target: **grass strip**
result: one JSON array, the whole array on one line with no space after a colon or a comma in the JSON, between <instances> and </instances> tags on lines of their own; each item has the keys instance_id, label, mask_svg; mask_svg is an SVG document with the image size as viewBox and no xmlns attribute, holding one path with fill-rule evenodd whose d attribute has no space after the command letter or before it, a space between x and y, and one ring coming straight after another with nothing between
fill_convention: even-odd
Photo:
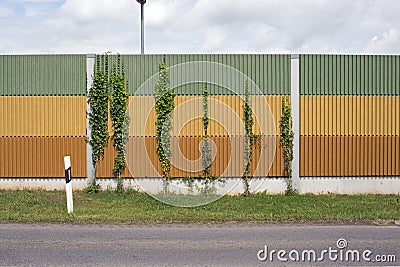
<instances>
[{"instance_id":1,"label":"grass strip","mask_svg":"<svg viewBox=\"0 0 400 267\"><path fill-rule=\"evenodd\" d=\"M225 196L215 202L202 207L186 208L174 207L162 203L145 194L132 190L128 190L123 193L118 193L111 191L105 191L95 194L88 194L81 191L74 191L74 213L70 215L66 212L65 191L21 190L17 191L0 191L0 222L22 222L31 223L35 222L52 223L135 223L208 222L252 221L269 222L296 222L370 220L395 220L400 218L400 195L298 195L292 196L257 194L249 197L239 196Z\"/></svg>"}]
</instances>

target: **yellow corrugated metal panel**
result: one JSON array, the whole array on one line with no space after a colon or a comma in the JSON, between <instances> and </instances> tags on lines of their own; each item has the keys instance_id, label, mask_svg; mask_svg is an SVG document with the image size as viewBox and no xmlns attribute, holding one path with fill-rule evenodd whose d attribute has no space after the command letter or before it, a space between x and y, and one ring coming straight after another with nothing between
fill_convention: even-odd
<instances>
[{"instance_id":1,"label":"yellow corrugated metal panel","mask_svg":"<svg viewBox=\"0 0 400 267\"><path fill-rule=\"evenodd\" d=\"M281 117L282 112L281 111L281 105L282 97L284 96L277 96L267 95L269 96L264 96L268 103L270 108L270 112L272 113L273 119L273 123L272 125L272 121L265 122L267 126L268 130L269 129L267 133L263 133L266 134L272 135L274 134L278 135L280 133L279 124ZM268 118L265 116L261 116L261 120L265 120ZM273 130L272 127L276 127ZM262 114L261 110L259 113ZM290 102L290 98L289 96L289 100Z\"/></svg>"},{"instance_id":2,"label":"yellow corrugated metal panel","mask_svg":"<svg viewBox=\"0 0 400 267\"><path fill-rule=\"evenodd\" d=\"M321 135L325 136L330 135L356 135L377 136L381 135L388 136L396 136L400 135L400 97L396 96L301 96L301 135Z\"/></svg>"},{"instance_id":3,"label":"yellow corrugated metal panel","mask_svg":"<svg viewBox=\"0 0 400 267\"><path fill-rule=\"evenodd\" d=\"M156 152L156 137L130 137L127 146L127 159L130 170L126 169L122 176L125 177L160 177L161 169ZM244 141L243 137L223 137L215 136L210 138L215 145L215 159L211 167L211 171L213 175L225 177L239 177L243 175L244 169L244 155L243 153ZM172 159L171 177L175 177L198 176L202 174L202 163L200 151L200 147L201 137L174 137L171 142L174 147ZM256 149L254 153L252 173L256 176L265 176L267 171L269 176L283 176L283 172L284 166L278 138L272 137L264 141L263 145ZM104 159L98 164L97 177L102 178L106 178L113 177L112 171L115 152L110 142L106 149ZM264 154L262 160L259 155L262 149ZM255 166L259 167L256 173Z\"/></svg>"},{"instance_id":4,"label":"yellow corrugated metal panel","mask_svg":"<svg viewBox=\"0 0 400 267\"><path fill-rule=\"evenodd\" d=\"M0 137L0 177L13 177L17 178L28 177L46 177L51 178L60 177L64 177L64 161L63 157L68 155L71 156L72 174L73 177L86 177L86 144L83 137Z\"/></svg>"},{"instance_id":5,"label":"yellow corrugated metal panel","mask_svg":"<svg viewBox=\"0 0 400 267\"><path fill-rule=\"evenodd\" d=\"M203 115L203 100L202 96L175 96L175 107L173 115L173 125L172 136L186 136L188 137L193 136L203 136L204 132L202 119ZM210 128L212 123L214 122L210 121Z\"/></svg>"},{"instance_id":6,"label":"yellow corrugated metal panel","mask_svg":"<svg viewBox=\"0 0 400 267\"><path fill-rule=\"evenodd\" d=\"M302 136L301 140L300 175L308 177L317 176L396 176L400 175L400 136Z\"/></svg>"},{"instance_id":7,"label":"yellow corrugated metal panel","mask_svg":"<svg viewBox=\"0 0 400 267\"><path fill-rule=\"evenodd\" d=\"M45 137L52 136L85 136L86 132L86 98L79 96L8 96L4 97L0 97L0 110L3 115L0 121L0 136L10 137L37 136Z\"/></svg>"},{"instance_id":8,"label":"yellow corrugated metal panel","mask_svg":"<svg viewBox=\"0 0 400 267\"><path fill-rule=\"evenodd\" d=\"M209 96L209 113L210 123L208 133L211 136L239 136L244 135L243 112L243 97L239 96ZM204 133L202 120L203 114L203 101L202 96L175 96L175 108L173 116L173 136L203 136ZM281 96L251 96L250 99L253 110L255 119L254 130L256 134L260 134L260 128L263 128L263 134L268 135L275 135L279 130L279 123L281 111ZM129 112L131 119L129 132L130 136L155 136L155 122L156 118L154 97L150 96L135 96L130 98ZM272 115L268 114L272 111Z\"/></svg>"},{"instance_id":9,"label":"yellow corrugated metal panel","mask_svg":"<svg viewBox=\"0 0 400 267\"><path fill-rule=\"evenodd\" d=\"M216 118L216 122L218 119L218 124L210 124L210 135L215 136L222 136L226 133L231 136L244 136L245 132L243 119L244 115L244 98L241 96L212 96L210 106L210 118ZM253 112L254 123L253 130L255 134L261 134L268 136L275 136L279 131L279 122L281 114L281 96L250 96L250 102Z\"/></svg>"},{"instance_id":10,"label":"yellow corrugated metal panel","mask_svg":"<svg viewBox=\"0 0 400 267\"><path fill-rule=\"evenodd\" d=\"M210 118L214 118L221 125L224 127L229 136L244 136L243 112L243 108L244 100L239 96L213 96L209 98L212 100L209 107L210 113ZM214 136L223 136L223 132L219 132L220 128L213 127L214 125L210 128L210 134Z\"/></svg>"},{"instance_id":11,"label":"yellow corrugated metal panel","mask_svg":"<svg viewBox=\"0 0 400 267\"><path fill-rule=\"evenodd\" d=\"M142 137L145 136L155 136L155 123L156 119L155 106L155 100L153 96L130 96L129 99L129 104L128 111L130 116L130 120L129 135L132 136Z\"/></svg>"}]
</instances>

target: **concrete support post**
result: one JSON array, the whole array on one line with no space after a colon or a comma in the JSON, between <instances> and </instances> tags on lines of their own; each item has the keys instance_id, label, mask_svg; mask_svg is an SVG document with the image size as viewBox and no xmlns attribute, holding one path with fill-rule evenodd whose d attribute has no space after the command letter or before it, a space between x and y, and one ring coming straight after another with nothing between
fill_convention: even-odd
<instances>
[{"instance_id":1,"label":"concrete support post","mask_svg":"<svg viewBox=\"0 0 400 267\"><path fill-rule=\"evenodd\" d=\"M300 64L299 66L300 56L297 54L292 54L291 57L291 108L293 124L294 140L293 154L292 169L292 183L294 189L298 190L299 193L301 193L300 182L300 77Z\"/></svg>"},{"instance_id":2,"label":"concrete support post","mask_svg":"<svg viewBox=\"0 0 400 267\"><path fill-rule=\"evenodd\" d=\"M87 54L86 59L86 64L87 68L86 72L87 76L87 93L89 93L89 91L92 85L93 81L93 76L95 64L96 55L94 54ZM91 145L87 142L87 178L88 184L90 184L94 181L95 173L95 169L92 163L92 149ZM87 121L86 128L86 135L89 139L91 135L91 128L89 125L89 121L88 116L87 114L86 123ZM86 111L88 115L89 114L91 110L89 104L87 103Z\"/></svg>"}]
</instances>

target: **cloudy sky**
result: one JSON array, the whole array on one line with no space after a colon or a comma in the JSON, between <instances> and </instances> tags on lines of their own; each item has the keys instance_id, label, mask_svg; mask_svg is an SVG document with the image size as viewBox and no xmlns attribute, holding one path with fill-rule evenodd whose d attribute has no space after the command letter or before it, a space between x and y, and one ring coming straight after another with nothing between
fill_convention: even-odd
<instances>
[{"instance_id":1,"label":"cloudy sky","mask_svg":"<svg viewBox=\"0 0 400 267\"><path fill-rule=\"evenodd\" d=\"M145 7L145 53L337 53L400 54L400 0L147 0ZM100 53L108 51L115 53L140 53L140 5L134 0L0 0L0 54L43 53Z\"/></svg>"}]
</instances>

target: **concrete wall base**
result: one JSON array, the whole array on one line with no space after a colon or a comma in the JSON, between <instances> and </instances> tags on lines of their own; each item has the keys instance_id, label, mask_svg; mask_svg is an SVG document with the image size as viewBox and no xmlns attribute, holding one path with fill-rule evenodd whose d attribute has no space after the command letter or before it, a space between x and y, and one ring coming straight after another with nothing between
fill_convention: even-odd
<instances>
[{"instance_id":1,"label":"concrete wall base","mask_svg":"<svg viewBox=\"0 0 400 267\"><path fill-rule=\"evenodd\" d=\"M396 194L400 193L400 177L394 177L302 177L300 180L300 193L327 194L331 193L342 194ZM65 178L56 178L52 179L46 178L22 178L18 179L12 178L0 178L0 189L4 190L31 189L58 190L65 190ZM260 178L253 178L250 189L254 192L265 192L268 194L279 194L284 192L286 188L286 178L270 178L266 179ZM156 178L147 178L143 179L124 179L124 187L149 192L154 194L161 191L160 180ZM233 195L243 193L243 186L240 178L228 178L223 185L216 184L217 193ZM101 185L102 189L115 189L117 183L116 179L98 179L97 182ZM72 185L74 190L81 190L87 186L87 179L83 178L73 178ZM188 193L187 188L180 182L171 182L170 187L172 191L179 193Z\"/></svg>"}]
</instances>

